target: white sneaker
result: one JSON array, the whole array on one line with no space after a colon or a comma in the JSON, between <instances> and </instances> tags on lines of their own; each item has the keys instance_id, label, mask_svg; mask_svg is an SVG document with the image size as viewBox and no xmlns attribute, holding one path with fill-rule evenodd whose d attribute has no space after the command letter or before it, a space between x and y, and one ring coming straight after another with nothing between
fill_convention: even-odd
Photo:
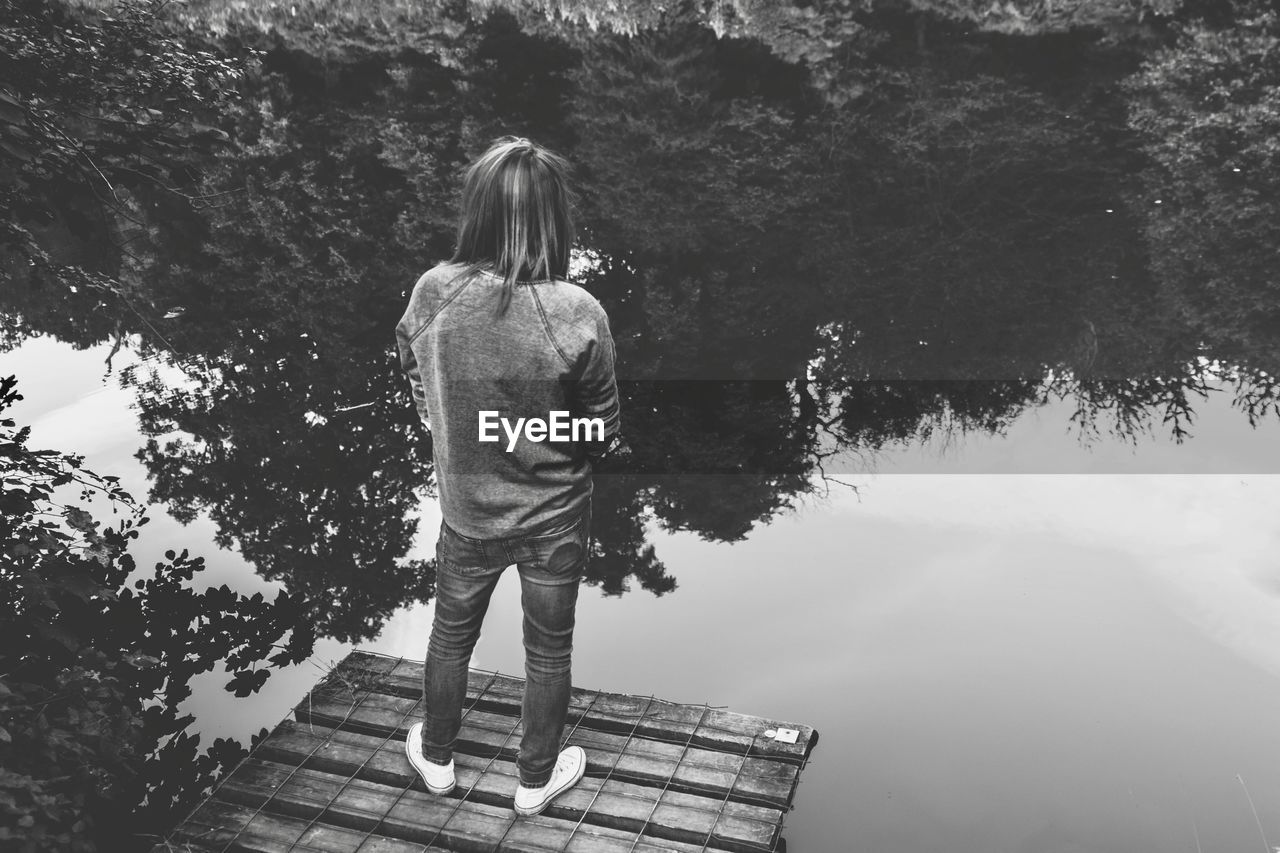
<instances>
[{"instance_id":1,"label":"white sneaker","mask_svg":"<svg viewBox=\"0 0 1280 853\"><path fill-rule=\"evenodd\" d=\"M549 781L541 787L531 788L518 783L514 799L514 807L517 814L525 816L537 815L543 811L555 797L572 787L582 778L586 768L586 754L580 746L569 746L561 752Z\"/></svg>"},{"instance_id":2,"label":"white sneaker","mask_svg":"<svg viewBox=\"0 0 1280 853\"><path fill-rule=\"evenodd\" d=\"M429 791L435 794L448 794L455 786L455 778L454 763L451 759L447 765L441 765L430 761L423 755L421 734L422 722L412 724L408 732L405 749L407 757L423 780Z\"/></svg>"}]
</instances>

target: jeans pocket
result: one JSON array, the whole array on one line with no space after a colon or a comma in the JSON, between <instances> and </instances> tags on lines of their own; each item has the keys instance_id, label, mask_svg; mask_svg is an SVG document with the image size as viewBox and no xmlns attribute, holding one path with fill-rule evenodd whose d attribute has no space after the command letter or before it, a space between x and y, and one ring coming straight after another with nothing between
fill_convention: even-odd
<instances>
[{"instance_id":1,"label":"jeans pocket","mask_svg":"<svg viewBox=\"0 0 1280 853\"><path fill-rule=\"evenodd\" d=\"M458 534L442 522L440 533L437 543L436 550L438 569L452 571L458 574L470 576L483 573L488 568L482 543L469 539Z\"/></svg>"},{"instance_id":2,"label":"jeans pocket","mask_svg":"<svg viewBox=\"0 0 1280 853\"><path fill-rule=\"evenodd\" d=\"M588 553L590 522L590 515L587 511L570 526L555 534L549 534L528 540L529 545L536 557L536 561L547 574L558 577L580 574L585 570Z\"/></svg>"}]
</instances>

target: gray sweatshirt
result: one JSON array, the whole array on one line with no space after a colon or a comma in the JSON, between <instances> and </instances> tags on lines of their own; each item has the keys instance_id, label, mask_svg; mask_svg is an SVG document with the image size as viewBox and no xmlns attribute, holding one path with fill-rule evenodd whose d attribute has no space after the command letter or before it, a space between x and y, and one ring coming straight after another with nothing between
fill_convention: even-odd
<instances>
[{"instance_id":1,"label":"gray sweatshirt","mask_svg":"<svg viewBox=\"0 0 1280 853\"><path fill-rule=\"evenodd\" d=\"M510 538L534 534L566 523L587 509L592 491L590 455L600 452L619 430L619 403L614 371L614 346L606 314L598 301L582 288L561 280L518 283L505 311L498 313L503 279L487 271L466 277L461 266L442 264L420 276L396 330L401 364L408 374L417 412L432 435L434 463L444 521L458 533L476 539ZM594 431L581 424L575 441L571 418L599 418ZM539 419L552 429L540 430L531 419ZM514 429L524 418L525 429Z\"/></svg>"}]
</instances>

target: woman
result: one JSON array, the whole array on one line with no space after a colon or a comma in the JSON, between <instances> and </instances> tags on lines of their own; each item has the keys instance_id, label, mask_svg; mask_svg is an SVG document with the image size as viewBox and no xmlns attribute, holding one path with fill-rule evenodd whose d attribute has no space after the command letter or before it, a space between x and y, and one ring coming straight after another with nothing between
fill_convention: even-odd
<instances>
[{"instance_id":1,"label":"woman","mask_svg":"<svg viewBox=\"0 0 1280 853\"><path fill-rule=\"evenodd\" d=\"M571 690L570 662L577 590L588 557L593 463L618 441L619 407L614 371L614 348L605 311L586 291L566 281L574 232L566 160L526 139L506 137L493 144L466 172L455 255L419 278L397 331L400 358L409 377L417 412L430 433L443 520L437 550L436 608L424 675L424 721L411 727L406 744L408 757L433 793L447 794L455 785L452 751L460 728L470 658L494 587L507 565L515 564L521 578L526 675L515 809L521 815L539 814L553 798L576 783L585 771L585 753L577 745L559 751ZM544 427L566 412L590 426L570 437Z\"/></svg>"}]
</instances>

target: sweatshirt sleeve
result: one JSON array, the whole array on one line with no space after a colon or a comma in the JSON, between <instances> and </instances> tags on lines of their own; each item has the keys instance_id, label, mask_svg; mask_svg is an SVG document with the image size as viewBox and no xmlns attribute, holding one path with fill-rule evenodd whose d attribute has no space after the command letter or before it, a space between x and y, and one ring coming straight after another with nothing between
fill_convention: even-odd
<instances>
[{"instance_id":1,"label":"sweatshirt sleeve","mask_svg":"<svg viewBox=\"0 0 1280 853\"><path fill-rule=\"evenodd\" d=\"M594 327L588 340L581 362L582 367L575 389L575 399L577 414L584 417L601 419L604 424L604 437L602 442L588 442L588 453L593 456L603 453L613 438L621 432L620 405L615 373L615 346L604 309L596 305Z\"/></svg>"},{"instance_id":2,"label":"sweatshirt sleeve","mask_svg":"<svg viewBox=\"0 0 1280 853\"><path fill-rule=\"evenodd\" d=\"M414 405L420 420L425 428L429 431L430 426L424 388L416 356L413 350L406 321L407 317L399 322L396 327L397 346L402 367L408 375Z\"/></svg>"}]
</instances>

